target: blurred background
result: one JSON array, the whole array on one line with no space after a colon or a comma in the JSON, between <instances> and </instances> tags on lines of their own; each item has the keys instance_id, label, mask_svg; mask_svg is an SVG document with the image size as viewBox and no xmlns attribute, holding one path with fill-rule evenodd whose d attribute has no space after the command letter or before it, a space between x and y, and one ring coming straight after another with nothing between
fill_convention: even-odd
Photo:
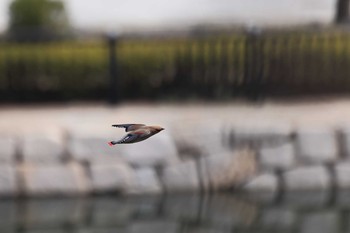
<instances>
[{"instance_id":1,"label":"blurred background","mask_svg":"<svg viewBox=\"0 0 350 233\"><path fill-rule=\"evenodd\" d=\"M87 3L81 0L52 1L46 0L0 0L0 11L1 50L0 59L0 90L2 102L27 102L93 100L105 100L113 103L123 100L164 100L207 99L224 100L239 97L254 99L266 96L279 96L346 93L349 91L348 78L349 69L348 0L302 0L228 1L222 0L213 2L205 0L178 1L169 3L157 0L143 2L135 0L131 1L91 1Z\"/></svg>"}]
</instances>

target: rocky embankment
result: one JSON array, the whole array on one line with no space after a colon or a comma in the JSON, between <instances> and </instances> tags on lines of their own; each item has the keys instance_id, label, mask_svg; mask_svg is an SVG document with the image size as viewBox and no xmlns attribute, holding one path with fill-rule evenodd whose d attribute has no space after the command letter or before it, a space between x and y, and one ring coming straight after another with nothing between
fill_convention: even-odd
<instances>
[{"instance_id":1,"label":"rocky embankment","mask_svg":"<svg viewBox=\"0 0 350 233\"><path fill-rule=\"evenodd\" d=\"M143 142L127 145L108 146L106 137L88 135L66 129L62 130L60 135L44 134L21 137L1 136L0 141L0 178L0 196L37 196L82 195L105 193L119 193L125 195L174 193L183 192L207 192L223 190L243 190L251 192L262 192L276 195L281 192L308 191L327 191L334 188L341 189L350 189L350 163L348 163L350 155L350 131L344 130L320 129L259 128L219 127L210 134L196 131L197 135L187 133L181 129L169 126L168 130Z\"/></svg>"}]
</instances>

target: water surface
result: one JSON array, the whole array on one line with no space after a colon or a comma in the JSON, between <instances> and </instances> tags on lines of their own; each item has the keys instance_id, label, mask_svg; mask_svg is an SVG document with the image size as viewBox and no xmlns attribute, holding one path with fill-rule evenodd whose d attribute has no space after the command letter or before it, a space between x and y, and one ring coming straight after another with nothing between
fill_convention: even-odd
<instances>
[{"instance_id":1,"label":"water surface","mask_svg":"<svg viewBox=\"0 0 350 233\"><path fill-rule=\"evenodd\" d=\"M243 232L247 233L264 232L276 232L327 233L350 232L350 193L308 193L302 194L285 195L281 197L274 197L262 194L254 197L248 197L244 195L221 194L217 195L186 195L152 196L123 198L114 196L108 196L88 198L70 198L30 199L18 201L10 200L1 200L0 205L0 232L36 232L60 233L87 232L127 232L134 233L138 232L147 233L214 233Z\"/></svg>"}]
</instances>

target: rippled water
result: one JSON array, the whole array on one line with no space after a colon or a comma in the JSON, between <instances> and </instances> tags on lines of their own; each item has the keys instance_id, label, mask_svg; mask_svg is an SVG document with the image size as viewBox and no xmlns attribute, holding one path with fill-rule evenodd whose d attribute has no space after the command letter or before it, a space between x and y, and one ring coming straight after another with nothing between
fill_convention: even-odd
<instances>
[{"instance_id":1,"label":"rippled water","mask_svg":"<svg viewBox=\"0 0 350 233\"><path fill-rule=\"evenodd\" d=\"M264 232L287 232L318 233L323 232L327 233L350 232L350 193L313 193L299 194L301 193L274 198L264 195L253 197L230 195L174 195L170 196L121 198L111 196L79 199L65 198L20 200L22 201L3 200L0 204L0 232L44 232L53 233L91 232L102 233L127 232L134 233L138 232L147 233L215 233L243 232L247 233Z\"/></svg>"}]
</instances>

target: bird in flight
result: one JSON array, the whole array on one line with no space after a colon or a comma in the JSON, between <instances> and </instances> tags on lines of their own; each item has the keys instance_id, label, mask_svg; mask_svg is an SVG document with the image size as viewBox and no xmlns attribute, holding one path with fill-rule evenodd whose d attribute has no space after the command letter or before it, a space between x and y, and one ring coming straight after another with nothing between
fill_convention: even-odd
<instances>
[{"instance_id":1,"label":"bird in flight","mask_svg":"<svg viewBox=\"0 0 350 233\"><path fill-rule=\"evenodd\" d=\"M111 146L118 144L127 144L139 142L144 140L158 133L163 130L165 129L159 126L147 126L143 124L114 124L113 127L121 128L125 128L125 132L128 132L124 137L117 141L111 141L107 143Z\"/></svg>"}]
</instances>

